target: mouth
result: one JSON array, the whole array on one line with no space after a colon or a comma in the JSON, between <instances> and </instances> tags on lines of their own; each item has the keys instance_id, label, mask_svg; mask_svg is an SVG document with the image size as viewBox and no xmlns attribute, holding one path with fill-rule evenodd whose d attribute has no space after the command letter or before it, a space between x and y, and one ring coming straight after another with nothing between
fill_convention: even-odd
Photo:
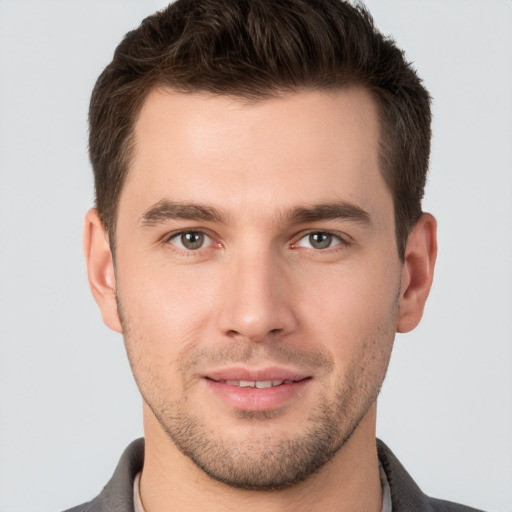
<instances>
[{"instance_id":1,"label":"mouth","mask_svg":"<svg viewBox=\"0 0 512 512\"><path fill-rule=\"evenodd\" d=\"M225 370L205 375L204 380L214 395L231 408L246 411L268 411L277 409L296 401L298 397L303 396L305 390L311 383L313 377L282 370L269 370L262 372L250 372L246 370Z\"/></svg>"},{"instance_id":2,"label":"mouth","mask_svg":"<svg viewBox=\"0 0 512 512\"><path fill-rule=\"evenodd\" d=\"M233 386L244 388L253 388L262 389L284 385L291 384L295 382L300 382L293 380L261 380L257 381L241 380L219 380L215 382L224 383Z\"/></svg>"}]
</instances>

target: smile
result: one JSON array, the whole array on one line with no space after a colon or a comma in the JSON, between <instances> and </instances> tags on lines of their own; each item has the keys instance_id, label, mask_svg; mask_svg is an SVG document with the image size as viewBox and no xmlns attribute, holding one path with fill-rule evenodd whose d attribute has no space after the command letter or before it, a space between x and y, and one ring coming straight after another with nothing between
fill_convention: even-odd
<instances>
[{"instance_id":1,"label":"smile","mask_svg":"<svg viewBox=\"0 0 512 512\"><path fill-rule=\"evenodd\" d=\"M229 384L227 385L242 387L263 389L277 386L284 384L290 384L296 381L288 380L262 380L258 381L238 380L221 380L217 382Z\"/></svg>"},{"instance_id":2,"label":"smile","mask_svg":"<svg viewBox=\"0 0 512 512\"><path fill-rule=\"evenodd\" d=\"M309 388L312 378L308 376L274 375L272 379L268 376L246 376L241 379L242 375L216 375L214 379L210 376L205 378L205 382L216 397L231 408L248 411L265 411L274 410L296 401L298 397L303 395L305 388Z\"/></svg>"}]
</instances>

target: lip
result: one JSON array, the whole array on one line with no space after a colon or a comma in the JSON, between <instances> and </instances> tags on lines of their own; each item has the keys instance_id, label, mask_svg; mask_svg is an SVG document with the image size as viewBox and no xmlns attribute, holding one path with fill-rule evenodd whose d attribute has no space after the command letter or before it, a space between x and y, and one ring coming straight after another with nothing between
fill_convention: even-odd
<instances>
[{"instance_id":1,"label":"lip","mask_svg":"<svg viewBox=\"0 0 512 512\"><path fill-rule=\"evenodd\" d=\"M238 380L253 381L281 380L285 381L300 381L310 377L309 375L290 369L279 367L271 367L258 369L252 368L233 367L229 368L219 369L206 372L204 376L209 379L216 381Z\"/></svg>"},{"instance_id":2,"label":"lip","mask_svg":"<svg viewBox=\"0 0 512 512\"><path fill-rule=\"evenodd\" d=\"M290 369L282 368L249 369L245 368L227 368L209 372L205 375L203 380L216 397L230 407L240 411L271 411L282 407L296 400L311 383L312 377ZM240 387L225 381L285 381L281 384L276 386L262 388Z\"/></svg>"}]
</instances>

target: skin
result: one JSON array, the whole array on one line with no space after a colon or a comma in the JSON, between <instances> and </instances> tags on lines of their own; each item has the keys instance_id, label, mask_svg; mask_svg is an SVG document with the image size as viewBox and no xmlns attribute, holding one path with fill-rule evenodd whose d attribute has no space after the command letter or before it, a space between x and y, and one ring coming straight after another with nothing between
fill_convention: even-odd
<instances>
[{"instance_id":1,"label":"skin","mask_svg":"<svg viewBox=\"0 0 512 512\"><path fill-rule=\"evenodd\" d=\"M387 368L395 333L409 331L418 324L431 285L436 254L435 219L425 213L408 238L405 262L399 261L395 237L393 203L378 166L378 121L375 103L365 90L355 88L333 92L302 92L258 102L157 89L148 96L135 126L135 154L120 198L116 232L115 268L105 232L94 209L86 215L84 241L90 284L107 326L123 334L130 363L144 401L145 457L140 489L146 512L166 511L169 503L178 510L314 510L380 511L381 496L375 440L376 398ZM235 372L255 381L286 372L302 383L289 384L284 398L271 390L240 391L238 386L227 399L222 378Z\"/></svg>"}]
</instances>

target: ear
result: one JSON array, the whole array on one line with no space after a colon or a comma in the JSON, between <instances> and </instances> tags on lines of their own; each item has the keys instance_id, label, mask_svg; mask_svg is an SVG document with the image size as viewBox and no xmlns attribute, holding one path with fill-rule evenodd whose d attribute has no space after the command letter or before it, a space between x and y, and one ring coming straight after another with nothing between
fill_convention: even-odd
<instances>
[{"instance_id":1,"label":"ear","mask_svg":"<svg viewBox=\"0 0 512 512\"><path fill-rule=\"evenodd\" d=\"M400 299L399 317L397 327L397 332L405 333L410 331L416 327L422 318L424 307L431 287L437 253L437 224L435 219L432 215L425 213L420 218L409 235L407 242L405 254L405 260L402 270L402 279Z\"/></svg>"},{"instance_id":2,"label":"ear","mask_svg":"<svg viewBox=\"0 0 512 512\"><path fill-rule=\"evenodd\" d=\"M113 330L118 332L122 332L122 328L118 313L116 299L116 288L114 266L108 235L105 229L96 209L92 209L87 212L84 220L83 241L83 248L86 261L89 285L93 295L100 309L104 323Z\"/></svg>"}]
</instances>

